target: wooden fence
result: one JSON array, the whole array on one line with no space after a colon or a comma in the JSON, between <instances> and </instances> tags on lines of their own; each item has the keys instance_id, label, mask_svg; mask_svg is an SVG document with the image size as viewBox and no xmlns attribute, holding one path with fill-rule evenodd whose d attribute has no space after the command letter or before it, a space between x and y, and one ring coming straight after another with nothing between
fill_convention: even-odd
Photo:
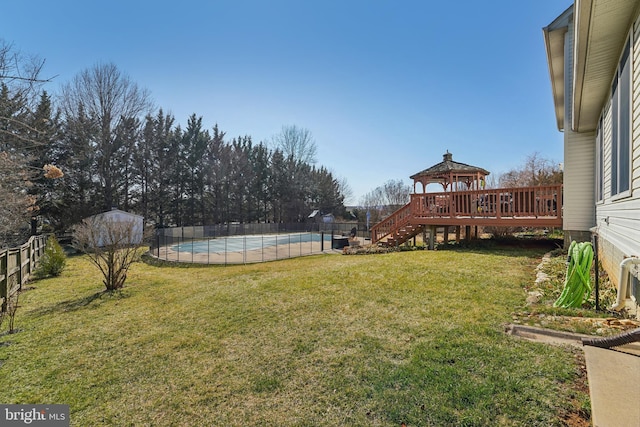
<instances>
[{"instance_id":1,"label":"wooden fence","mask_svg":"<svg viewBox=\"0 0 640 427\"><path fill-rule=\"evenodd\" d=\"M34 272L38 262L44 253L46 242L49 235L41 235L37 236L33 236L25 243L19 247L0 250L0 312L6 312L8 308L8 303L15 292L19 291L24 283L29 279L30 275Z\"/></svg>"}]
</instances>

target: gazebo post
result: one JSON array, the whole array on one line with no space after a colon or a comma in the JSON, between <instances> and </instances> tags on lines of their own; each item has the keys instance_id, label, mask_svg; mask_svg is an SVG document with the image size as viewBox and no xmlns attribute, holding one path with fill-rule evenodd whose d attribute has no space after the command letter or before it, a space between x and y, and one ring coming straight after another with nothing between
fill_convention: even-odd
<instances>
[{"instance_id":1,"label":"gazebo post","mask_svg":"<svg viewBox=\"0 0 640 427\"><path fill-rule=\"evenodd\" d=\"M434 250L435 246L435 241L436 227L435 225L431 225L429 229L430 229L429 241L428 248L430 250Z\"/></svg>"}]
</instances>

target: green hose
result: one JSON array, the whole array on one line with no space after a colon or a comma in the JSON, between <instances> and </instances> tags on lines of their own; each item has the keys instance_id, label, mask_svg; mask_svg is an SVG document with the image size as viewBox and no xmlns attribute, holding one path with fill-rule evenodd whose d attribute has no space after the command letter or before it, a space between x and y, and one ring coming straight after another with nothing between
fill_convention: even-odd
<instances>
[{"instance_id":1,"label":"green hose","mask_svg":"<svg viewBox=\"0 0 640 427\"><path fill-rule=\"evenodd\" d=\"M583 303L587 301L591 293L592 289L590 279L590 272L594 254L591 243L587 242L578 243L572 240L568 253L569 254L566 278L563 291L559 298L554 302L554 307L560 307L565 308L574 307L581 307Z\"/></svg>"}]
</instances>

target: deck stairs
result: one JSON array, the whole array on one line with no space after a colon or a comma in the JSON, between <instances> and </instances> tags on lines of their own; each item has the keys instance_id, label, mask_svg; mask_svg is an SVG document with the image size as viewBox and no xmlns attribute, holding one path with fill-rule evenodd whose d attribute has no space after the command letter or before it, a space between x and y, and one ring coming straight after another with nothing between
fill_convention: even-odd
<instances>
[{"instance_id":1,"label":"deck stairs","mask_svg":"<svg viewBox=\"0 0 640 427\"><path fill-rule=\"evenodd\" d=\"M424 231L425 227L424 225L417 225L407 224L403 226L396 229L388 235L386 241L380 243L381 245L391 247L398 246L406 242Z\"/></svg>"},{"instance_id":2,"label":"deck stairs","mask_svg":"<svg viewBox=\"0 0 640 427\"><path fill-rule=\"evenodd\" d=\"M413 215L412 204L408 203L374 226L374 229L377 229L376 236L377 243L382 246L392 247L401 245L420 233L424 230L425 225L419 224L417 225L412 222Z\"/></svg>"}]
</instances>

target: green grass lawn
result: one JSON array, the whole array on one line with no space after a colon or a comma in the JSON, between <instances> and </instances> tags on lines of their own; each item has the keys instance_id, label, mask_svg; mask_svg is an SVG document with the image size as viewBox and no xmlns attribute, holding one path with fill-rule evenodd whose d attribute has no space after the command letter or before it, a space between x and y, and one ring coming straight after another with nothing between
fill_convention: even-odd
<instances>
[{"instance_id":1,"label":"green grass lawn","mask_svg":"<svg viewBox=\"0 0 640 427\"><path fill-rule=\"evenodd\" d=\"M254 265L198 268L156 267L140 263L133 265L123 292L104 295L100 277L84 257L71 258L62 277L32 283L36 288L22 293L16 325L20 333L0 336L0 369L0 403L69 403L72 425L248 426L479 426L559 426L576 398L572 386L580 371L571 350L529 342L505 335L503 325L510 321L512 312L525 304L524 286L531 283L542 252L515 249L507 251L416 251L367 256L322 255Z\"/></svg>"}]
</instances>

